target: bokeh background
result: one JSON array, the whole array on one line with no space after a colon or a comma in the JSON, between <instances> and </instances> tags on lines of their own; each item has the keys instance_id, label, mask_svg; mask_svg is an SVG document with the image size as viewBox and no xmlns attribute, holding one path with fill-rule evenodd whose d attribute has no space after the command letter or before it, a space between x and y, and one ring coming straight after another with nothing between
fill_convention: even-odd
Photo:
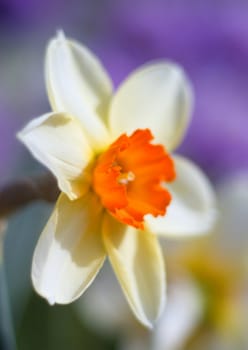
<instances>
[{"instance_id":1,"label":"bokeh background","mask_svg":"<svg viewBox=\"0 0 248 350\"><path fill-rule=\"evenodd\" d=\"M97 291L89 289L79 302L72 305L51 307L33 292L30 279L30 270L33 248L52 208L46 204L37 203L24 209L9 219L8 228L4 243L5 307L1 314L7 324L9 341L2 333L2 349L14 349L14 341L18 350L61 349L155 349L159 350L194 349L248 349L248 337L244 326L248 324L248 288L247 284L248 264L248 234L247 230L248 202L248 2L244 0L210 0L206 1L192 0L53 0L0 0L0 184L43 170L16 139L15 134L29 120L50 110L46 95L43 70L45 49L48 41L59 29L63 29L66 35L84 43L98 55L110 73L116 87L133 69L150 60L165 58L182 65L192 81L195 92L195 104L193 120L185 139L180 148L180 153L192 159L206 172L216 188L220 203L221 221L210 239L176 243L164 242L167 258L170 299L163 319L152 334L140 327L130 314L113 277L106 268L98 279ZM187 315L182 314L184 309L188 309Z\"/></svg>"}]
</instances>

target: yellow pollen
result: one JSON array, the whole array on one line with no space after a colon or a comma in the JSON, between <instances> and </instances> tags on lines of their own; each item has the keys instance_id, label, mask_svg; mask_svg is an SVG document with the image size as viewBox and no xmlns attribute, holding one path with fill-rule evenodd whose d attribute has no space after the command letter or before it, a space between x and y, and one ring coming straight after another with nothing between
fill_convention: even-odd
<instances>
[{"instance_id":1,"label":"yellow pollen","mask_svg":"<svg viewBox=\"0 0 248 350\"><path fill-rule=\"evenodd\" d=\"M120 184L127 185L129 182L134 181L135 177L134 173L131 171L124 173L119 176L118 179L118 183Z\"/></svg>"}]
</instances>

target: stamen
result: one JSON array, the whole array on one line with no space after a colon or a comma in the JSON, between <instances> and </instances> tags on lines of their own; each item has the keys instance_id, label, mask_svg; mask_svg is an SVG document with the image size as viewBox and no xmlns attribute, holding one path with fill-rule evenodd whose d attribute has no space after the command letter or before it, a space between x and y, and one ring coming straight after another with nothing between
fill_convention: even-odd
<instances>
[{"instance_id":1,"label":"stamen","mask_svg":"<svg viewBox=\"0 0 248 350\"><path fill-rule=\"evenodd\" d=\"M119 184L128 185L128 183L135 180L135 176L133 172L131 171L124 173L119 176L117 181L118 181Z\"/></svg>"}]
</instances>

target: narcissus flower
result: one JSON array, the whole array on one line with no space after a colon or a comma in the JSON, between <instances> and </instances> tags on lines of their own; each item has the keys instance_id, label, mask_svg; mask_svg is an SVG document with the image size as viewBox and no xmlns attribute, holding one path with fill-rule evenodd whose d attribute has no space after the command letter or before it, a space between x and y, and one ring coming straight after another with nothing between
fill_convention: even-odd
<instances>
[{"instance_id":1,"label":"narcissus flower","mask_svg":"<svg viewBox=\"0 0 248 350\"><path fill-rule=\"evenodd\" d=\"M215 218L215 199L209 182L197 167L184 158L170 155L182 139L190 118L192 103L192 93L190 84L181 68L174 64L162 61L146 65L136 71L113 93L111 81L101 64L90 51L76 42L67 39L61 33L50 42L47 50L45 71L48 94L53 111L32 121L19 133L19 137L37 159L51 170L57 178L61 193L54 210L40 238L35 250L32 267L32 280L36 291L51 303L69 303L78 298L92 282L108 256L126 297L136 317L148 328L161 312L165 295L165 279L164 262L156 234L179 236L202 234L210 230Z\"/></svg>"}]
</instances>

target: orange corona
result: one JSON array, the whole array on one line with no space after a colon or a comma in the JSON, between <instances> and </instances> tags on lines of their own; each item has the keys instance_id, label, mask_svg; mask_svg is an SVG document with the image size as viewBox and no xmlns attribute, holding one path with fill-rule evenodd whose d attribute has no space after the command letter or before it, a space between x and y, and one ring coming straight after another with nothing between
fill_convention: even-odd
<instances>
[{"instance_id":1,"label":"orange corona","mask_svg":"<svg viewBox=\"0 0 248 350\"><path fill-rule=\"evenodd\" d=\"M93 172L93 186L94 190L100 198L103 206L119 221L140 229L144 229L144 216L149 213L155 217L159 215L164 215L171 200L171 195L162 185L163 182L172 182L175 178L175 172L173 160L166 152L162 145L155 145L150 143L153 138L152 132L148 129L142 130L137 129L131 136L123 134L102 154L99 157Z\"/></svg>"}]
</instances>

